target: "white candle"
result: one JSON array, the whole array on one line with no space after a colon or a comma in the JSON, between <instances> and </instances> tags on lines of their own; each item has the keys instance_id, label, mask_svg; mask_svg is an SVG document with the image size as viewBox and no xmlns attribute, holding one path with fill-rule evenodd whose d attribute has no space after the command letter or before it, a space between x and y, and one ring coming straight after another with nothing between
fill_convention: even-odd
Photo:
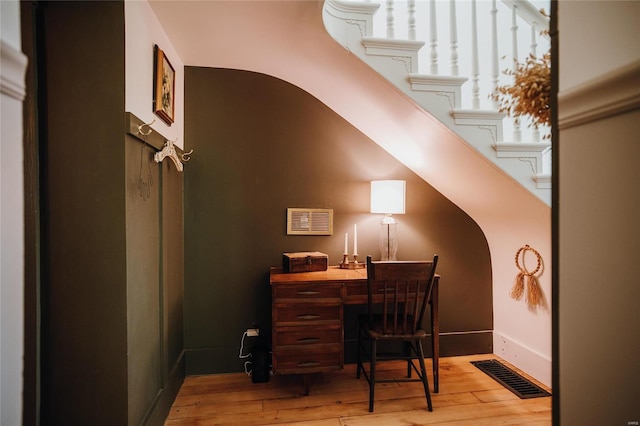
<instances>
[{"instance_id":1,"label":"white candle","mask_svg":"<svg viewBox=\"0 0 640 426\"><path fill-rule=\"evenodd\" d=\"M357 226L358 225L354 224L354 256L357 256L358 252L357 243Z\"/></svg>"},{"instance_id":2,"label":"white candle","mask_svg":"<svg viewBox=\"0 0 640 426\"><path fill-rule=\"evenodd\" d=\"M348 254L348 233L345 233L345 243L344 254Z\"/></svg>"}]
</instances>

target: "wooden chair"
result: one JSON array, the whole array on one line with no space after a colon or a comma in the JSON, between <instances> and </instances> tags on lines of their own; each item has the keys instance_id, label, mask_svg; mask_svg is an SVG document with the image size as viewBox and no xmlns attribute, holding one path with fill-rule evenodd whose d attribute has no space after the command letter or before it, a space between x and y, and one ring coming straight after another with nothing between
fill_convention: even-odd
<instances>
[{"instance_id":1,"label":"wooden chair","mask_svg":"<svg viewBox=\"0 0 640 426\"><path fill-rule=\"evenodd\" d=\"M422 325L427 304L432 290L438 258L436 254L432 261L372 261L371 256L367 256L368 302L368 314L360 316L359 325L357 355L357 379L363 373L369 384L369 411L373 413L375 383L392 382L422 382L429 411L433 411L424 359L422 340L428 335ZM380 379L376 378L376 365L383 360L407 360L407 376ZM380 353L379 343L384 341L399 342L394 344L401 346L390 353ZM369 359L369 372L365 369L363 361ZM413 362L418 359L419 370ZM412 370L418 375L412 378Z\"/></svg>"}]
</instances>

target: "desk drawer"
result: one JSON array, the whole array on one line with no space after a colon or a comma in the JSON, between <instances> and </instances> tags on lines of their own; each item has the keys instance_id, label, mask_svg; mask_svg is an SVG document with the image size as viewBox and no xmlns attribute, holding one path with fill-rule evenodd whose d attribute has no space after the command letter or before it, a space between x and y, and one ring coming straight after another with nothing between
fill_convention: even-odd
<instances>
[{"instance_id":1,"label":"desk drawer","mask_svg":"<svg viewBox=\"0 0 640 426\"><path fill-rule=\"evenodd\" d=\"M346 295L345 299L346 303L357 304L366 304L368 300L368 289L367 285L360 285L356 283L346 283ZM373 285L372 293L375 303L379 303L383 302L383 297L385 289L383 283L377 283ZM404 300L404 287L401 287L398 296L398 300ZM387 291L390 297L393 297L393 290L390 285Z\"/></svg>"},{"instance_id":2,"label":"desk drawer","mask_svg":"<svg viewBox=\"0 0 640 426\"><path fill-rule=\"evenodd\" d=\"M274 371L280 374L300 374L311 373L335 369L339 369L343 368L342 348L338 345L333 347L320 350L314 350L306 351L302 350L286 351L280 351L274 354Z\"/></svg>"},{"instance_id":3,"label":"desk drawer","mask_svg":"<svg viewBox=\"0 0 640 426\"><path fill-rule=\"evenodd\" d=\"M297 284L280 284L274 287L273 288L273 299L276 300L284 298L288 299L292 298L297 299L328 298L332 298L341 299L341 284Z\"/></svg>"},{"instance_id":4,"label":"desk drawer","mask_svg":"<svg viewBox=\"0 0 640 426\"><path fill-rule=\"evenodd\" d=\"M276 303L273 310L273 322L275 326L288 324L293 325L298 325L308 323L316 323L323 324L335 322L334 323L342 324L342 306L338 304L296 303L298 304Z\"/></svg>"},{"instance_id":5,"label":"desk drawer","mask_svg":"<svg viewBox=\"0 0 640 426\"><path fill-rule=\"evenodd\" d=\"M349 303L360 304L366 304L368 299L368 287L366 283L351 283L347 282L346 285L346 299ZM374 298L378 299L377 294L381 300L384 289L384 285L379 283L375 284L372 292L374 296Z\"/></svg>"},{"instance_id":6,"label":"desk drawer","mask_svg":"<svg viewBox=\"0 0 640 426\"><path fill-rule=\"evenodd\" d=\"M307 347L311 345L322 344L342 344L342 329L341 325L337 324L332 326L280 327L275 329L273 333L273 346L279 348L283 346L296 346Z\"/></svg>"}]
</instances>

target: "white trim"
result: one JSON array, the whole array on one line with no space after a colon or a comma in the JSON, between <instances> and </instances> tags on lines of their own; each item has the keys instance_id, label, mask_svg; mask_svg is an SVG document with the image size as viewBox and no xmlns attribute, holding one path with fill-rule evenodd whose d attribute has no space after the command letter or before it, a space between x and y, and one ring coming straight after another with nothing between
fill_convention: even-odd
<instances>
[{"instance_id":1,"label":"white trim","mask_svg":"<svg viewBox=\"0 0 640 426\"><path fill-rule=\"evenodd\" d=\"M381 4L369 2L350 1L336 0L328 0L326 3L327 6L331 6L335 10L347 14L354 14L358 15L363 14L372 16L379 8Z\"/></svg>"},{"instance_id":2,"label":"white trim","mask_svg":"<svg viewBox=\"0 0 640 426\"><path fill-rule=\"evenodd\" d=\"M564 92L558 94L558 128L562 130L620 114L640 107L640 60L639 60L617 70L597 78Z\"/></svg>"},{"instance_id":3,"label":"white trim","mask_svg":"<svg viewBox=\"0 0 640 426\"><path fill-rule=\"evenodd\" d=\"M536 183L536 187L539 188L548 189L552 188L552 178L550 173L540 173L538 174L533 176L533 179Z\"/></svg>"},{"instance_id":4,"label":"white trim","mask_svg":"<svg viewBox=\"0 0 640 426\"><path fill-rule=\"evenodd\" d=\"M502 0L503 3L513 10L514 6L517 14L526 22L530 25L534 22L538 24L538 27L542 30L548 30L549 28L550 18L542 14L533 4L528 1L506 0ZM548 38L548 34L546 33L542 35ZM544 12L550 12L548 9Z\"/></svg>"},{"instance_id":5,"label":"white trim","mask_svg":"<svg viewBox=\"0 0 640 426\"><path fill-rule=\"evenodd\" d=\"M0 68L0 93L16 99L22 102L26 95L25 74L28 61L26 56L9 44L0 39L0 62L2 65Z\"/></svg>"},{"instance_id":6,"label":"white trim","mask_svg":"<svg viewBox=\"0 0 640 426\"><path fill-rule=\"evenodd\" d=\"M493 110L469 109L456 109L449 114L455 119L455 124L470 125L502 125L502 119L507 116L505 113Z\"/></svg>"},{"instance_id":7,"label":"white trim","mask_svg":"<svg viewBox=\"0 0 640 426\"><path fill-rule=\"evenodd\" d=\"M417 52L425 43L421 41L382 38L368 37L363 37L362 42L368 53L376 55L391 56L402 54L402 52L409 52L412 54Z\"/></svg>"},{"instance_id":8,"label":"white trim","mask_svg":"<svg viewBox=\"0 0 640 426\"><path fill-rule=\"evenodd\" d=\"M540 382L547 386L551 387L551 376L552 362L550 358L531 349L499 332L494 329L493 340L494 354L498 356L529 375Z\"/></svg>"},{"instance_id":9,"label":"white trim","mask_svg":"<svg viewBox=\"0 0 640 426\"><path fill-rule=\"evenodd\" d=\"M530 157L540 157L543 151L550 148L551 144L546 142L525 143L523 142L499 142L492 145L498 157L511 158L516 158L529 156Z\"/></svg>"}]
</instances>

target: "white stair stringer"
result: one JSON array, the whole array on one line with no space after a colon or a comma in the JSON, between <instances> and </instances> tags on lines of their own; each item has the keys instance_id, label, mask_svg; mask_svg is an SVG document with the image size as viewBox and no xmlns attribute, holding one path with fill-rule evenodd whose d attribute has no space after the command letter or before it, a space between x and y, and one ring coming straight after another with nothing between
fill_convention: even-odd
<instances>
[{"instance_id":1,"label":"white stair stringer","mask_svg":"<svg viewBox=\"0 0 640 426\"><path fill-rule=\"evenodd\" d=\"M503 122L506 114L494 110L462 109L462 86L469 78L461 76L419 74L418 53L425 43L421 41L390 39L372 37L372 17L379 7L377 3L336 0L327 0L325 8L325 27L333 38L403 92L416 104L439 120L508 176L547 204L551 204L550 166L544 157L549 158L550 144L543 142L507 142L503 136Z\"/></svg>"}]
</instances>

